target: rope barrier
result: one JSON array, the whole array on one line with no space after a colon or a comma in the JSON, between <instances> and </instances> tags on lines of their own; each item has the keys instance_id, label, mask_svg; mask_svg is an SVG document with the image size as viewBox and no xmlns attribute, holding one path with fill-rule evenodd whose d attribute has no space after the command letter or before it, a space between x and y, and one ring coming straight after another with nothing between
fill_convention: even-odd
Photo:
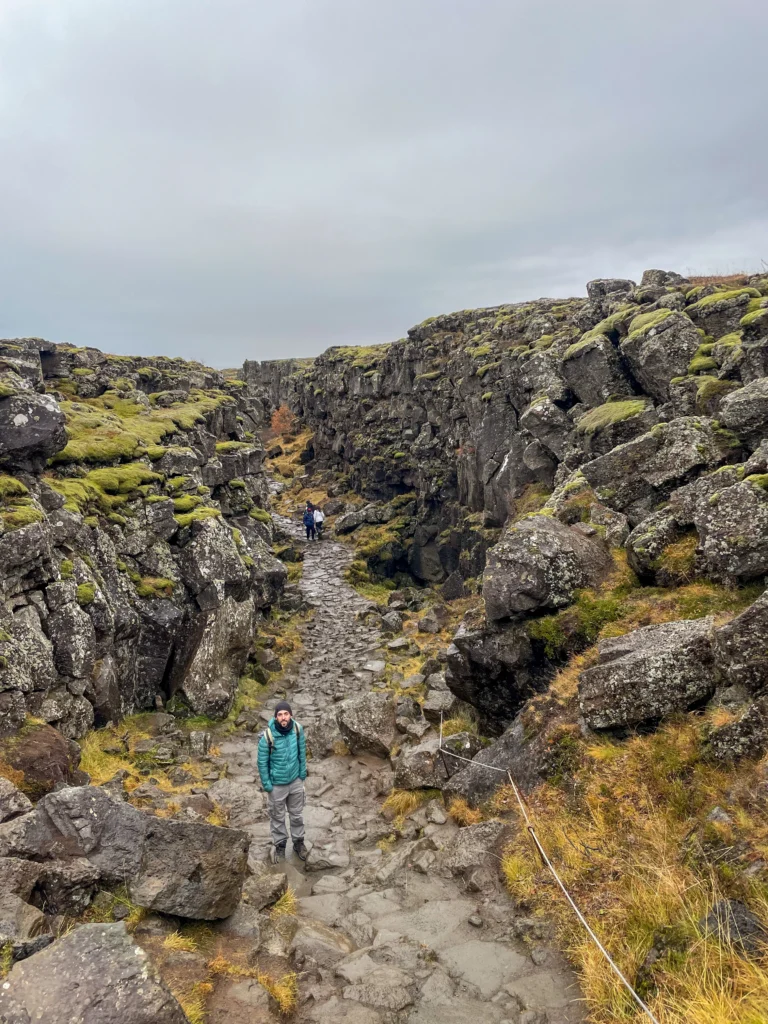
<instances>
[{"instance_id":1,"label":"rope barrier","mask_svg":"<svg viewBox=\"0 0 768 1024\"><path fill-rule=\"evenodd\" d=\"M509 770L469 759L444 748L443 743L443 713L441 712L440 725L439 750L443 756L447 755L472 765L501 773L507 777L516 799L527 830L540 856L579 920L609 965L637 1005L654 1024L661 1024L656 1017L634 989L598 938L568 891L552 863L537 835L520 792Z\"/></svg>"}]
</instances>

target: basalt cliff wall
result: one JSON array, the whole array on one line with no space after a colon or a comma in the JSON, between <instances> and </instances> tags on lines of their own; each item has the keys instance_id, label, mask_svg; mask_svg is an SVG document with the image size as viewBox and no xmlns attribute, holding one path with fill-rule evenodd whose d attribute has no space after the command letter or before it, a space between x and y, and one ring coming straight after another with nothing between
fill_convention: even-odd
<instances>
[{"instance_id":1,"label":"basalt cliff wall","mask_svg":"<svg viewBox=\"0 0 768 1024\"><path fill-rule=\"evenodd\" d=\"M0 736L11 736L34 721L48 723L69 739L78 739L90 728L134 711L180 702L193 713L220 716L229 709L239 677L248 658L259 618L280 594L286 572L270 551L271 527L258 431L262 425L263 407L247 394L244 384L197 364L175 359L129 358L32 339L0 341Z\"/></svg>"},{"instance_id":2,"label":"basalt cliff wall","mask_svg":"<svg viewBox=\"0 0 768 1024\"><path fill-rule=\"evenodd\" d=\"M242 374L251 393L271 408L285 402L314 433L306 470L334 494L356 492L370 503L336 528L353 529L361 523L382 523L380 546L366 551L368 568L380 576L442 585L445 598L483 591L484 613L463 622L448 653L448 682L455 693L476 706L489 733L511 725L530 695L546 690L558 666L595 637L608 612L578 608L579 594L625 566L638 587L674 588L696 578L741 595L758 593L768 570L768 277L696 283L671 272L651 270L640 281L600 280L588 283L586 298L537 301L437 316L411 329L403 340L366 348L332 348L311 362L246 363ZM606 667L581 685L581 719L598 728L632 727L706 700L719 684L740 674L724 661L700 686L681 678L664 697L660 681L640 700L632 696L631 671L622 680ZM669 647L670 664L725 657L706 626L701 652L694 654L700 627L635 640ZM767 679L745 668L750 683L744 701L763 692ZM745 624L741 642L752 651L743 661L755 664L754 628ZM618 588L610 593L617 610L623 599ZM685 618L684 609L660 617ZM584 624L594 612L596 629Z\"/></svg>"}]
</instances>

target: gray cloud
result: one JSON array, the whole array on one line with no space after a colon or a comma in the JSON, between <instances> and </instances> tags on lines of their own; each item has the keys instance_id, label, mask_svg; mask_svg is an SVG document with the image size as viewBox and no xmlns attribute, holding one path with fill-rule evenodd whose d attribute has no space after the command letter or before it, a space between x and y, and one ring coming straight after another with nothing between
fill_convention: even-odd
<instances>
[{"instance_id":1,"label":"gray cloud","mask_svg":"<svg viewBox=\"0 0 768 1024\"><path fill-rule=\"evenodd\" d=\"M312 354L331 344L390 340L427 314L548 295L583 294L585 280L602 275L635 276L651 265L704 272L757 268L768 255L767 137L762 127L768 8L758 0L649 0L640 7L601 0L391 0L387 5L348 0L135 0L121 4L89 0L5 0L0 12L0 335L36 334L120 352L179 354L222 366L250 359Z\"/></svg>"}]
</instances>

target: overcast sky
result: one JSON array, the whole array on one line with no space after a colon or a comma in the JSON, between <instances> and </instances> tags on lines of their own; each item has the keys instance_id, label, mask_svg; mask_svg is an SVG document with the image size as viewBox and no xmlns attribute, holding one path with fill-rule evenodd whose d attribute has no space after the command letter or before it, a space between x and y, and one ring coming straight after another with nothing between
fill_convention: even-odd
<instances>
[{"instance_id":1,"label":"overcast sky","mask_svg":"<svg viewBox=\"0 0 768 1024\"><path fill-rule=\"evenodd\" d=\"M649 266L710 273L758 269L768 257L768 133L765 128L768 2L751 0L424 0L0 0L0 336L36 335L126 353L183 355L219 366L235 366L244 359L316 354L329 345L393 340L426 316L457 309L551 295L582 295L588 278L638 275Z\"/></svg>"}]
</instances>

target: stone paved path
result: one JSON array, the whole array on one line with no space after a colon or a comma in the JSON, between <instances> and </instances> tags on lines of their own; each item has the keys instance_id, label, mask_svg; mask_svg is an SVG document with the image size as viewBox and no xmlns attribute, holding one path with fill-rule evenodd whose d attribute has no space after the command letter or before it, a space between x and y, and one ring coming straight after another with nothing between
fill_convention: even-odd
<instances>
[{"instance_id":1,"label":"stone paved path","mask_svg":"<svg viewBox=\"0 0 768 1024\"><path fill-rule=\"evenodd\" d=\"M444 867L462 833L434 801L407 818L402 839L385 853L376 844L392 830L379 814L382 799L392 786L392 772L386 760L346 755L311 759L307 786L307 842L312 847L306 867L293 856L274 869L266 864L270 836L264 801L256 780L256 733L237 733L220 746L228 765L227 778L217 785L216 798L229 807L233 826L245 828L253 838L250 863L255 875L284 871L300 899L298 918L262 934L262 952L290 955L300 974L301 1005L295 1018L308 1024L538 1024L571 1024L582 1019L578 986L557 952L541 941L542 925L519 916L494 876L481 891ZM370 689L374 676L362 666L382 656L382 635L359 615L371 606L342 580L351 555L349 548L328 539L306 546L301 591L316 612L304 631L305 657L285 687L297 718L306 725L309 739L320 718L338 701ZM233 985L220 1020L273 1021L263 1000L254 1005L252 988ZM298 539L301 527L276 517L282 528Z\"/></svg>"}]
</instances>

